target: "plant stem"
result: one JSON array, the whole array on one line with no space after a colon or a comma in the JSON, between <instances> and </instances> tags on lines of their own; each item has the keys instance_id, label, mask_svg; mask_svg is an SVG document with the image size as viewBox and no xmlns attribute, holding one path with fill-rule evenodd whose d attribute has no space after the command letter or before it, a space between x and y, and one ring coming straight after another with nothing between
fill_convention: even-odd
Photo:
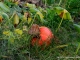
<instances>
[{"instance_id":1,"label":"plant stem","mask_svg":"<svg viewBox=\"0 0 80 60\"><path fill-rule=\"evenodd\" d=\"M47 0L45 0L45 8L47 5Z\"/></svg>"},{"instance_id":2,"label":"plant stem","mask_svg":"<svg viewBox=\"0 0 80 60\"><path fill-rule=\"evenodd\" d=\"M57 29L56 28L56 33L58 31L61 25L63 20L65 20L63 18L65 13L63 9L63 15L60 23Z\"/></svg>"},{"instance_id":3,"label":"plant stem","mask_svg":"<svg viewBox=\"0 0 80 60\"><path fill-rule=\"evenodd\" d=\"M30 28L32 25L34 21L37 14L35 14L31 24L28 29L30 29Z\"/></svg>"},{"instance_id":4,"label":"plant stem","mask_svg":"<svg viewBox=\"0 0 80 60\"><path fill-rule=\"evenodd\" d=\"M58 6L60 6L62 2L62 0L60 0Z\"/></svg>"},{"instance_id":5,"label":"plant stem","mask_svg":"<svg viewBox=\"0 0 80 60\"><path fill-rule=\"evenodd\" d=\"M14 11L12 16L11 16L9 20L11 20L14 16L16 13L16 11Z\"/></svg>"},{"instance_id":6,"label":"plant stem","mask_svg":"<svg viewBox=\"0 0 80 60\"><path fill-rule=\"evenodd\" d=\"M64 18L62 18L60 23L57 29L56 28L56 33L58 31L62 23L63 19Z\"/></svg>"},{"instance_id":7,"label":"plant stem","mask_svg":"<svg viewBox=\"0 0 80 60\"><path fill-rule=\"evenodd\" d=\"M77 48L76 53L77 54L80 48L80 42Z\"/></svg>"}]
</instances>

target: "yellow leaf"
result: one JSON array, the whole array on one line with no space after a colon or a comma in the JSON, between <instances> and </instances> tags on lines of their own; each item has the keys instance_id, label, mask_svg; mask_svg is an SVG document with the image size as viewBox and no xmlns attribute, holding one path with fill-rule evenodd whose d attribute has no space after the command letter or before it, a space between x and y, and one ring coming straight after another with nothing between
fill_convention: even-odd
<instances>
[{"instance_id":1,"label":"yellow leaf","mask_svg":"<svg viewBox=\"0 0 80 60\"><path fill-rule=\"evenodd\" d=\"M16 13L14 16L14 24L18 24L19 22L19 17Z\"/></svg>"},{"instance_id":2,"label":"yellow leaf","mask_svg":"<svg viewBox=\"0 0 80 60\"><path fill-rule=\"evenodd\" d=\"M28 31L28 30L27 26L23 26L23 31Z\"/></svg>"},{"instance_id":3,"label":"yellow leaf","mask_svg":"<svg viewBox=\"0 0 80 60\"><path fill-rule=\"evenodd\" d=\"M69 12L65 9L64 8L64 13L68 13Z\"/></svg>"},{"instance_id":4,"label":"yellow leaf","mask_svg":"<svg viewBox=\"0 0 80 60\"><path fill-rule=\"evenodd\" d=\"M27 18L24 14L23 16L23 21L26 21L27 19Z\"/></svg>"},{"instance_id":5,"label":"yellow leaf","mask_svg":"<svg viewBox=\"0 0 80 60\"><path fill-rule=\"evenodd\" d=\"M3 31L3 34L7 36L10 36L11 34L11 32L9 31Z\"/></svg>"},{"instance_id":6,"label":"yellow leaf","mask_svg":"<svg viewBox=\"0 0 80 60\"><path fill-rule=\"evenodd\" d=\"M68 13L68 12L65 8L60 14L59 16L62 18L67 19L66 13Z\"/></svg>"},{"instance_id":7,"label":"yellow leaf","mask_svg":"<svg viewBox=\"0 0 80 60\"><path fill-rule=\"evenodd\" d=\"M18 5L19 3L19 1L16 1L15 4Z\"/></svg>"},{"instance_id":8,"label":"yellow leaf","mask_svg":"<svg viewBox=\"0 0 80 60\"><path fill-rule=\"evenodd\" d=\"M32 20L32 18L28 18L28 23L29 25Z\"/></svg>"},{"instance_id":9,"label":"yellow leaf","mask_svg":"<svg viewBox=\"0 0 80 60\"><path fill-rule=\"evenodd\" d=\"M35 4L26 3L25 6L29 7L30 8L36 8Z\"/></svg>"},{"instance_id":10,"label":"yellow leaf","mask_svg":"<svg viewBox=\"0 0 80 60\"><path fill-rule=\"evenodd\" d=\"M23 16L23 20L24 22L27 21L27 18L30 17L30 13L29 12L25 12Z\"/></svg>"},{"instance_id":11,"label":"yellow leaf","mask_svg":"<svg viewBox=\"0 0 80 60\"><path fill-rule=\"evenodd\" d=\"M21 35L22 35L23 31L19 29L15 29L15 33Z\"/></svg>"},{"instance_id":12,"label":"yellow leaf","mask_svg":"<svg viewBox=\"0 0 80 60\"><path fill-rule=\"evenodd\" d=\"M39 10L36 14L38 14L39 15L41 20L43 20L44 16L43 15Z\"/></svg>"}]
</instances>

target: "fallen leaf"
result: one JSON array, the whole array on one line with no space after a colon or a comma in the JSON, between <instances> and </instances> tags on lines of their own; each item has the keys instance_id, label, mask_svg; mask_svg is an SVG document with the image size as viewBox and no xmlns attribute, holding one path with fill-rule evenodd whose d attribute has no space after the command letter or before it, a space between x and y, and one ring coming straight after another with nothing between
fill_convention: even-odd
<instances>
[{"instance_id":1,"label":"fallen leaf","mask_svg":"<svg viewBox=\"0 0 80 60\"><path fill-rule=\"evenodd\" d=\"M22 35L23 31L19 29L16 29L14 30L16 34Z\"/></svg>"},{"instance_id":2,"label":"fallen leaf","mask_svg":"<svg viewBox=\"0 0 80 60\"><path fill-rule=\"evenodd\" d=\"M10 36L11 34L11 32L9 31L3 31L3 34L7 36Z\"/></svg>"}]
</instances>

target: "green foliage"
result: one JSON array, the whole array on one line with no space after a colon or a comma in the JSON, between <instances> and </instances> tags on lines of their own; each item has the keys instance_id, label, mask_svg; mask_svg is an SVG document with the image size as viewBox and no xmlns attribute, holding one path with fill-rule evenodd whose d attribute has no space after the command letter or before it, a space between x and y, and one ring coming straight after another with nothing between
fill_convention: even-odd
<instances>
[{"instance_id":1,"label":"green foliage","mask_svg":"<svg viewBox=\"0 0 80 60\"><path fill-rule=\"evenodd\" d=\"M74 9L77 8L75 9L80 8L80 3L79 5L80 1L80 0L74 1L76 0L68 0L68 5L66 6L70 9Z\"/></svg>"},{"instance_id":2,"label":"green foliage","mask_svg":"<svg viewBox=\"0 0 80 60\"><path fill-rule=\"evenodd\" d=\"M61 7L60 6L58 3L60 3L61 4L62 0L43 0L44 5L46 5L48 6L44 8L40 7L36 7L36 5L27 3L26 2L21 4L21 5L17 2L16 1L14 2L8 0L4 0L4 2L0 2L0 10L1 8L0 13L0 60L38 60L36 59L43 60L57 60L57 57L60 56L75 56L75 55L76 44L78 46L78 47L76 51L76 53L79 52L79 46L80 46L75 43L79 41L76 40L79 39L79 34L75 31L78 30L79 32L80 28L79 25L75 24L74 23L70 14L65 8ZM31 44L31 40L33 36L29 35L28 32L30 28L32 25L33 24L37 24L41 26L45 26L50 28L53 33L53 34L55 37L52 41L51 45L46 47L44 50L43 48L36 46L37 47L33 47ZM56 5L52 3L57 2L58 5L57 5L54 7L52 6ZM80 56L80 53L78 53L79 54ZM65 14L66 13L68 14Z\"/></svg>"},{"instance_id":3,"label":"green foliage","mask_svg":"<svg viewBox=\"0 0 80 60\"><path fill-rule=\"evenodd\" d=\"M49 5L53 4L55 0L46 0L48 5Z\"/></svg>"},{"instance_id":4,"label":"green foliage","mask_svg":"<svg viewBox=\"0 0 80 60\"><path fill-rule=\"evenodd\" d=\"M80 10L80 0L68 0L67 3L66 7L69 12L70 12L73 17L74 15L76 19L76 16L78 18Z\"/></svg>"},{"instance_id":5,"label":"green foliage","mask_svg":"<svg viewBox=\"0 0 80 60\"><path fill-rule=\"evenodd\" d=\"M0 9L1 11L10 12L10 10L8 6L1 2L0 3Z\"/></svg>"}]
</instances>

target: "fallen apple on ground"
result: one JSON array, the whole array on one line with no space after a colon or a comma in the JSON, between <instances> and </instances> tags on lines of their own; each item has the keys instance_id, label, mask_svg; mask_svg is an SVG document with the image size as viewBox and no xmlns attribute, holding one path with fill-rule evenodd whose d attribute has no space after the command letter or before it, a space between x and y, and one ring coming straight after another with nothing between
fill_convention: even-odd
<instances>
[{"instance_id":1,"label":"fallen apple on ground","mask_svg":"<svg viewBox=\"0 0 80 60\"><path fill-rule=\"evenodd\" d=\"M31 43L33 46L36 45L41 46L45 45L46 46L50 45L52 38L54 38L54 37L50 29L44 26L40 26L42 27L39 27L40 31L40 35L38 36L41 38L34 37L32 38Z\"/></svg>"}]
</instances>

